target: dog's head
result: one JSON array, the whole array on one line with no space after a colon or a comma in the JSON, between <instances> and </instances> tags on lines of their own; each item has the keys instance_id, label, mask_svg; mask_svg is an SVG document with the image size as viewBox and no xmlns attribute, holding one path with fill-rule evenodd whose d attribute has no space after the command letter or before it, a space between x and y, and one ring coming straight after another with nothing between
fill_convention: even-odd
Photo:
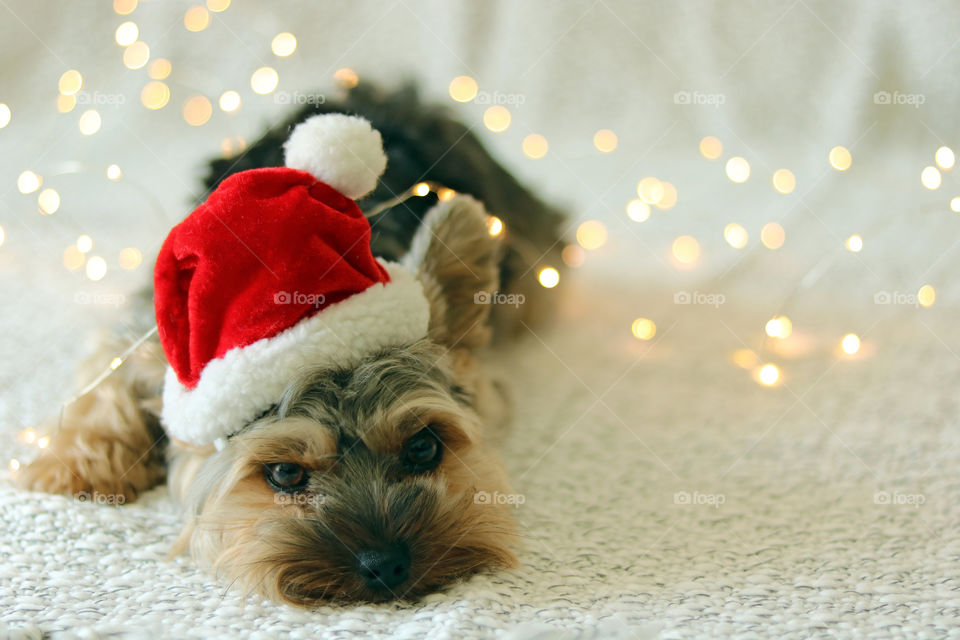
<instances>
[{"instance_id":1,"label":"dog's head","mask_svg":"<svg viewBox=\"0 0 960 640\"><path fill-rule=\"evenodd\" d=\"M183 498L189 518L182 540L196 558L226 579L278 600L307 606L325 599L385 600L418 596L478 569L512 566L513 522L508 507L486 497L509 491L504 473L486 441L486 424L502 412L502 398L476 367L475 352L488 342L489 295L497 286L499 242L489 234L483 207L469 198L457 197L432 209L414 241L406 262L417 273L431 308L429 334L424 340L374 353L354 367L306 371L290 383L281 402L209 456L185 454L173 464L171 481Z\"/></svg>"}]
</instances>

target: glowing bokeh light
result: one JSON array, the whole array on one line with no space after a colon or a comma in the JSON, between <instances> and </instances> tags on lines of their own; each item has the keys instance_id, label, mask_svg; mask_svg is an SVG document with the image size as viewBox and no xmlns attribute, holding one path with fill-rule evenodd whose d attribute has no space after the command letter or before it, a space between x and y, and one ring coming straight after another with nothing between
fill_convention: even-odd
<instances>
[{"instance_id":1,"label":"glowing bokeh light","mask_svg":"<svg viewBox=\"0 0 960 640\"><path fill-rule=\"evenodd\" d=\"M270 67L260 67L251 75L251 87L256 94L265 95L269 94L275 90L279 81L279 77L277 71Z\"/></svg>"},{"instance_id":2,"label":"glowing bokeh light","mask_svg":"<svg viewBox=\"0 0 960 640\"><path fill-rule=\"evenodd\" d=\"M602 222L595 220L589 220L582 223L578 228L576 234L577 241L584 249L591 250L596 250L605 244L608 237L608 232L606 227Z\"/></svg>"},{"instance_id":3,"label":"glowing bokeh light","mask_svg":"<svg viewBox=\"0 0 960 640\"><path fill-rule=\"evenodd\" d=\"M745 247L749 240L749 235L746 229L738 223L729 223L724 229L724 238L730 246L736 249L741 249Z\"/></svg>"},{"instance_id":4,"label":"glowing bokeh light","mask_svg":"<svg viewBox=\"0 0 960 640\"><path fill-rule=\"evenodd\" d=\"M711 136L707 136L702 139L699 144L699 149L702 156L710 161L718 159L722 154L723 150L723 146L721 141L715 137Z\"/></svg>"},{"instance_id":5,"label":"glowing bokeh light","mask_svg":"<svg viewBox=\"0 0 960 640\"><path fill-rule=\"evenodd\" d=\"M850 151L846 148L842 146L835 146L829 151L828 158L831 167L838 171L846 171L852 165L852 157Z\"/></svg>"},{"instance_id":6,"label":"glowing bokeh light","mask_svg":"<svg viewBox=\"0 0 960 640\"><path fill-rule=\"evenodd\" d=\"M651 214L650 206L646 203L639 199L633 199L627 203L627 207L626 208L628 217L635 222L643 222L649 219Z\"/></svg>"},{"instance_id":7,"label":"glowing bokeh light","mask_svg":"<svg viewBox=\"0 0 960 640\"><path fill-rule=\"evenodd\" d=\"M656 333L656 324L650 319L641 317L634 320L631 325L631 332L637 339L645 341L652 339Z\"/></svg>"},{"instance_id":8,"label":"glowing bokeh light","mask_svg":"<svg viewBox=\"0 0 960 640\"><path fill-rule=\"evenodd\" d=\"M478 92L478 85L475 79L470 76L462 75L454 78L450 83L448 89L450 97L455 101L463 103L469 102L475 98Z\"/></svg>"},{"instance_id":9,"label":"glowing bokeh light","mask_svg":"<svg viewBox=\"0 0 960 640\"><path fill-rule=\"evenodd\" d=\"M773 175L772 182L776 191L783 194L789 194L795 189L796 181L794 174L789 169L778 169Z\"/></svg>"},{"instance_id":10,"label":"glowing bokeh light","mask_svg":"<svg viewBox=\"0 0 960 640\"><path fill-rule=\"evenodd\" d=\"M683 265L694 265L698 260L701 253L700 245L696 239L688 235L677 237L672 244L672 253L675 259Z\"/></svg>"},{"instance_id":11,"label":"glowing bokeh light","mask_svg":"<svg viewBox=\"0 0 960 640\"><path fill-rule=\"evenodd\" d=\"M615 133L608 129L601 129L596 132L593 138L593 143L596 149L604 153L610 153L616 149L618 145L618 139Z\"/></svg>"},{"instance_id":12,"label":"glowing bokeh light","mask_svg":"<svg viewBox=\"0 0 960 640\"><path fill-rule=\"evenodd\" d=\"M556 287L558 285L560 278L559 273L554 267L545 267L539 271L538 278L539 281L542 286L549 289Z\"/></svg>"},{"instance_id":13,"label":"glowing bokeh light","mask_svg":"<svg viewBox=\"0 0 960 640\"><path fill-rule=\"evenodd\" d=\"M785 239L785 232L782 226L774 222L770 222L763 226L761 230L761 241L764 246L769 249L774 250L778 249L783 246Z\"/></svg>"},{"instance_id":14,"label":"glowing bokeh light","mask_svg":"<svg viewBox=\"0 0 960 640\"><path fill-rule=\"evenodd\" d=\"M484 124L490 131L497 132L503 132L510 126L511 120L511 115L508 109L500 105L495 105L490 107L484 112L483 119Z\"/></svg>"},{"instance_id":15,"label":"glowing bokeh light","mask_svg":"<svg viewBox=\"0 0 960 640\"><path fill-rule=\"evenodd\" d=\"M549 145L545 137L539 134L530 134L523 139L522 146L522 151L528 158L535 159L539 159L545 156L548 150Z\"/></svg>"},{"instance_id":16,"label":"glowing bokeh light","mask_svg":"<svg viewBox=\"0 0 960 640\"><path fill-rule=\"evenodd\" d=\"M294 53L297 47L297 42L296 37L291 33L287 32L283 32L276 35L271 42L271 50L277 57L287 57Z\"/></svg>"}]
</instances>

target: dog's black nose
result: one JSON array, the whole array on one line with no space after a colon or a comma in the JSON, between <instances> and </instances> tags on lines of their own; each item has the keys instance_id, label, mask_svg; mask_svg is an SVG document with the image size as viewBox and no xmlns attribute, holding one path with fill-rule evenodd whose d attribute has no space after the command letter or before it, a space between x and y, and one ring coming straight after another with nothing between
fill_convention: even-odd
<instances>
[{"instance_id":1,"label":"dog's black nose","mask_svg":"<svg viewBox=\"0 0 960 640\"><path fill-rule=\"evenodd\" d=\"M393 589L407 580L409 576L411 559L409 552L404 546L396 545L380 550L364 550L357 554L357 571L369 588L380 591Z\"/></svg>"}]
</instances>

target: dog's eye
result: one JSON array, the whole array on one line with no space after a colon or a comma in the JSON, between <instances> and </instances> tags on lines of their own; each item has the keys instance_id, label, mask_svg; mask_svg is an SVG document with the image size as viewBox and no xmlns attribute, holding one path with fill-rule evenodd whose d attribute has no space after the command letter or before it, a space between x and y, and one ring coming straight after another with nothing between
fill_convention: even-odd
<instances>
[{"instance_id":1,"label":"dog's eye","mask_svg":"<svg viewBox=\"0 0 960 640\"><path fill-rule=\"evenodd\" d=\"M429 470L435 468L441 460L443 448L439 439L431 429L425 428L410 438L404 446L403 455L403 461L410 470L415 472Z\"/></svg>"},{"instance_id":2,"label":"dog's eye","mask_svg":"<svg viewBox=\"0 0 960 640\"><path fill-rule=\"evenodd\" d=\"M275 463L264 466L264 475L267 482L275 491L286 492L295 492L305 487L309 478L308 473L299 465L292 463Z\"/></svg>"}]
</instances>

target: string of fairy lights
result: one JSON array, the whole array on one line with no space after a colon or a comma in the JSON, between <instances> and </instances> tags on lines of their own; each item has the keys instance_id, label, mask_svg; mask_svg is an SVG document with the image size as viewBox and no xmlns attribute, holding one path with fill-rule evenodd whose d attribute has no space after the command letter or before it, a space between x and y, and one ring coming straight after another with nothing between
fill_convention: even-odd
<instances>
[{"instance_id":1,"label":"string of fairy lights","mask_svg":"<svg viewBox=\"0 0 960 640\"><path fill-rule=\"evenodd\" d=\"M149 44L141 39L141 30L133 17L140 0L113 0L113 9L121 21L112 34L125 68L146 71L139 99L143 109L158 111L168 108L175 92L171 87L175 72L170 59L154 57ZM124 270L136 270L143 265L143 253L136 247L123 247L112 261L94 252L94 238L84 233L63 251L62 262L67 271L82 272L91 282L105 279L114 264ZM635 197L626 202L625 213L630 222L640 224L649 220L655 210L670 210L680 199L676 186L653 175L638 180ZM216 108L225 114L237 113L251 96L240 86L211 97L200 93L182 96L181 116L189 127L202 127L214 117ZM582 267L591 252L599 251L608 243L608 228L601 220L590 219L577 225L574 241L562 248L561 259L568 268ZM17 177L17 191L35 198L38 214L52 217L62 208L61 193L51 184L59 174L44 175L35 168L26 168ZM724 158L723 142L709 135L699 142L699 154L709 162L723 161L725 176L734 183L745 183L753 177L749 160L738 155ZM79 106L90 102L81 70L67 68L57 79L56 110L63 115L77 112ZM772 387L782 383L783 375L777 364L763 361L757 351L743 347L730 354L732 363L750 372L759 385ZM232 0L209 0L185 10L182 28L195 33L204 32L213 23L213 14L228 11ZM671 242L670 253L675 269L693 270L701 263L701 243L691 235L680 235ZM934 163L921 170L920 181L924 188L935 191L942 186L942 173L953 169L956 160L954 152L944 145L934 151ZM280 73L274 66L263 65L250 72L249 89L256 96L271 96L279 87ZM508 130L512 122L509 99L505 104L490 104L481 115L484 128L497 135ZM477 103L481 85L471 76L463 75L453 78L448 87L449 97L456 103ZM764 343L785 344L793 333L793 322L785 315L775 315L763 327ZM531 133L522 139L519 151L532 161L547 157L551 145L543 134ZM280 62L296 53L298 44L295 34L281 31L269 41L269 50ZM787 238L783 226L770 221L759 229L760 246L772 251L780 250ZM722 237L736 251L747 249L751 234L745 226L732 220L722 228ZM421 182L396 197L396 201L435 193L440 200L452 198L455 192L435 183ZM96 136L104 122L98 108L85 108L76 119L81 136ZM789 169L781 168L774 171L769 179L775 192L786 196L796 190L796 177ZM636 340L650 341L658 334L655 320L640 316L632 321L628 331ZM600 128L592 137L593 147L601 154L615 154L619 142L615 131ZM828 150L827 164L838 173L849 169L853 161L851 152L841 145ZM70 400L88 391L122 365L143 338L105 365L104 372ZM852 358L861 353L862 341L855 333L847 333L836 342L839 355ZM536 278L544 288L552 289L560 284L560 272L553 265L539 264ZM224 137L220 153L227 159L243 152L247 143L241 136ZM51 437L31 428L20 433L20 442L42 448L48 447ZM334 83L347 90L358 84L357 72L345 66L333 74ZM916 300L920 307L932 307L937 297L933 285L925 284L917 291ZM95 169L110 182L126 180L120 165L113 163ZM845 239L844 249L855 254L864 248L864 238L856 233ZM16 120L9 104L0 102L0 131ZM497 236L510 232L499 217L488 217L489 234ZM949 209L960 214L960 195L949 200ZM0 246L11 239L0 225ZM18 458L8 462L12 473L21 468ZM99 100L109 102L111 94L103 94Z\"/></svg>"}]
</instances>

